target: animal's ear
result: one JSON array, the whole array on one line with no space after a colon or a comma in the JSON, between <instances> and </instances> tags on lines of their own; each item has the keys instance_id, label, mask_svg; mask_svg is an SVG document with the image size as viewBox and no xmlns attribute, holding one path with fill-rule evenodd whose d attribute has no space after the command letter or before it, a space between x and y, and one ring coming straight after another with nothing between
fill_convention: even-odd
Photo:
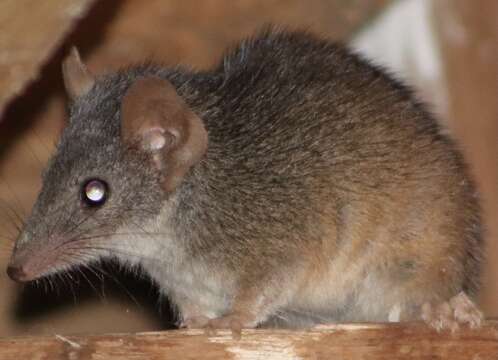
<instances>
[{"instance_id":1,"label":"animal's ear","mask_svg":"<svg viewBox=\"0 0 498 360\"><path fill-rule=\"evenodd\" d=\"M151 153L156 167L160 170L163 176L164 189L169 192L175 189L189 169L200 160L206 151L208 143L208 136L202 120L195 114L178 94L172 84L166 80L154 77L145 77L137 80L129 87L123 99L121 107L121 132L122 140L129 145L137 145L143 150Z\"/></svg>"},{"instance_id":2,"label":"animal's ear","mask_svg":"<svg viewBox=\"0 0 498 360\"><path fill-rule=\"evenodd\" d=\"M68 94L71 99L74 99L87 93L93 86L95 82L95 78L90 72L81 60L79 53L76 47L72 47L68 56L63 61L62 66L62 70L65 87Z\"/></svg>"}]
</instances>

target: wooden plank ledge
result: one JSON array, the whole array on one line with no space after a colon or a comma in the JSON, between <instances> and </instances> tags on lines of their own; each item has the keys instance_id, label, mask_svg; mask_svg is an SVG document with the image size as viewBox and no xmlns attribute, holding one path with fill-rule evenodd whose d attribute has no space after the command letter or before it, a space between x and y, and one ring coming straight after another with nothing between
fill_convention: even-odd
<instances>
[{"instance_id":1,"label":"wooden plank ledge","mask_svg":"<svg viewBox=\"0 0 498 360\"><path fill-rule=\"evenodd\" d=\"M478 329L462 329L454 333L448 332L437 332L420 323L386 324L341 324L321 326L308 330L293 330L271 329L243 330L241 340L233 339L229 331L219 331L216 336L206 336L202 330L179 330L130 334L86 335L68 336L58 335L38 337L22 337L0 338L0 359L5 360L45 359L56 360L79 360L88 359L97 360L188 359L287 360L314 359L437 359L466 360L498 360L498 320L488 320L484 326Z\"/></svg>"}]
</instances>

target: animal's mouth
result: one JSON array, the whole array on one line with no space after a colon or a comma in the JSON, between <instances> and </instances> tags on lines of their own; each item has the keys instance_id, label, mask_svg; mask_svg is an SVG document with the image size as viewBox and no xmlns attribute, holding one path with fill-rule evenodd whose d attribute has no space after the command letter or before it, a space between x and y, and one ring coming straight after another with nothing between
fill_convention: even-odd
<instances>
[{"instance_id":1,"label":"animal's mouth","mask_svg":"<svg viewBox=\"0 0 498 360\"><path fill-rule=\"evenodd\" d=\"M70 246L59 246L52 249L48 249L44 251L38 251L30 249L15 251L13 255L10 263L7 268L7 275L14 281L23 283L31 281L59 272L67 270L82 263L82 258L77 256L77 252Z\"/></svg>"},{"instance_id":2,"label":"animal's mouth","mask_svg":"<svg viewBox=\"0 0 498 360\"><path fill-rule=\"evenodd\" d=\"M26 272L24 267L23 266L15 265L9 265L7 268L7 275L13 280L17 282L25 282L33 280L37 278L37 277L30 276L30 274Z\"/></svg>"},{"instance_id":3,"label":"animal's mouth","mask_svg":"<svg viewBox=\"0 0 498 360\"><path fill-rule=\"evenodd\" d=\"M7 275L13 280L17 282L26 282L38 279L49 274L49 273L56 272L59 267L57 264L57 256L46 252L30 256L14 256L7 268Z\"/></svg>"}]
</instances>

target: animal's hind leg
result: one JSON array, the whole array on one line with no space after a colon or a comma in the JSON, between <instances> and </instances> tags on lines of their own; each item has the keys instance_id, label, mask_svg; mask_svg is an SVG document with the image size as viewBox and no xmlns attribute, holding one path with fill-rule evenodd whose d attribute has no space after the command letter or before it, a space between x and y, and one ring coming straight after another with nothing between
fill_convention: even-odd
<instances>
[{"instance_id":1,"label":"animal's hind leg","mask_svg":"<svg viewBox=\"0 0 498 360\"><path fill-rule=\"evenodd\" d=\"M205 328L208 334L213 334L218 329L230 329L234 337L240 337L242 328L253 328L264 322L271 316L277 312L279 308L285 307L293 293L296 284L290 281L285 276L272 278L255 283L247 283L240 286L240 291L235 297L232 304L231 309L221 316L216 318L210 319Z\"/></svg>"},{"instance_id":2,"label":"animal's hind leg","mask_svg":"<svg viewBox=\"0 0 498 360\"><path fill-rule=\"evenodd\" d=\"M483 314L469 297L462 291L457 295L450 299L449 301L437 304L431 303L424 303L421 309L421 317L427 324L439 331L446 329L453 331L458 330L461 325L466 325L472 328L475 328L480 326L483 320Z\"/></svg>"}]
</instances>

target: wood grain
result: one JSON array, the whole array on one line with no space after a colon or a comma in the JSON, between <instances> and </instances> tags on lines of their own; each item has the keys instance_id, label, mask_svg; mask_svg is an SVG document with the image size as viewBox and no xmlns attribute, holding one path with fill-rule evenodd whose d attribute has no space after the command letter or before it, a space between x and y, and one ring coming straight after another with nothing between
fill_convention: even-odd
<instances>
[{"instance_id":1,"label":"wood grain","mask_svg":"<svg viewBox=\"0 0 498 360\"><path fill-rule=\"evenodd\" d=\"M449 95L449 124L452 132L462 145L467 160L473 172L479 189L483 213L485 241L486 246L484 253L488 260L483 267L483 283L480 303L487 316L498 316L498 162L498 25L497 21L498 0L483 0L476 2L461 0L439 0L434 2L438 31Z\"/></svg>"},{"instance_id":2,"label":"wood grain","mask_svg":"<svg viewBox=\"0 0 498 360\"><path fill-rule=\"evenodd\" d=\"M494 360L498 359L498 320L490 321L480 329L462 329L454 333L446 332L439 333L419 323L401 324L343 324L322 326L309 330L244 330L240 340L233 339L229 331L221 331L215 336L206 336L202 330L184 330L130 334L121 334L78 336L17 337L0 339L0 359L5 360L34 359L68 360L99 359L135 359L238 359L242 360L269 359L283 360L314 359L411 359Z\"/></svg>"},{"instance_id":3,"label":"wood grain","mask_svg":"<svg viewBox=\"0 0 498 360\"><path fill-rule=\"evenodd\" d=\"M32 81L37 78L42 67L53 52L58 48L64 37L73 27L77 20L85 15L87 11L95 0L47 0L43 1L31 0L2 0L0 5L0 119L4 108L10 100L16 96Z\"/></svg>"}]
</instances>

